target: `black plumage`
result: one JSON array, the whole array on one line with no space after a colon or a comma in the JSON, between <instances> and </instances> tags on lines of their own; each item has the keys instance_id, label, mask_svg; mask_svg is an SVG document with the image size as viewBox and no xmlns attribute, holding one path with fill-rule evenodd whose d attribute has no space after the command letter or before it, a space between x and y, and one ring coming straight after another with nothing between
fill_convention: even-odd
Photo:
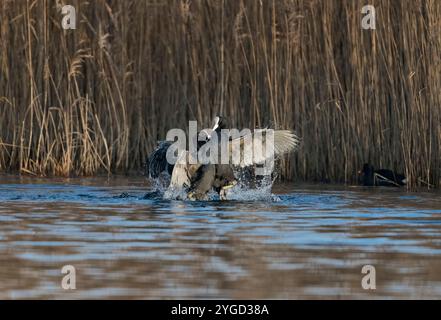
<instances>
[{"instance_id":1,"label":"black plumage","mask_svg":"<svg viewBox=\"0 0 441 320\"><path fill-rule=\"evenodd\" d=\"M365 186L402 186L407 183L406 178L403 174L400 174L388 169L381 169L375 170L373 166L367 163L365 163L360 173L362 180L362 184Z\"/></svg>"},{"instance_id":2,"label":"black plumage","mask_svg":"<svg viewBox=\"0 0 441 320\"><path fill-rule=\"evenodd\" d=\"M172 142L168 141L159 141L156 148L150 155L147 159L145 166L145 174L147 177L155 179L159 177L162 172L166 172L171 176L174 166L173 164L168 163L166 156L168 148L171 146Z\"/></svg>"}]
</instances>

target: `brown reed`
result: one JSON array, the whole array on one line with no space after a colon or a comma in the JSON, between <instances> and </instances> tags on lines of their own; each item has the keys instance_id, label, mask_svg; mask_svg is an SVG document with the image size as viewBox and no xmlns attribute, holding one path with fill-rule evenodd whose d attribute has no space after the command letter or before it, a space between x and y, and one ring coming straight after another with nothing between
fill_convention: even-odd
<instances>
[{"instance_id":1,"label":"brown reed","mask_svg":"<svg viewBox=\"0 0 441 320\"><path fill-rule=\"evenodd\" d=\"M147 154L171 127L187 128L188 120L197 120L208 126L216 113L225 114L233 127L252 127L273 124L278 127L294 129L302 139L300 151L283 162L282 176L288 179L355 183L358 169L366 162L404 172L409 178L412 187L419 185L441 185L441 0L373 0L377 15L376 31L363 30L361 8L367 2L359 0L205 0L69 1L77 10L77 30L61 29L61 6L68 1L37 0L3 0L0 6L0 170L39 175L88 175L135 170L140 168Z\"/></svg>"}]
</instances>

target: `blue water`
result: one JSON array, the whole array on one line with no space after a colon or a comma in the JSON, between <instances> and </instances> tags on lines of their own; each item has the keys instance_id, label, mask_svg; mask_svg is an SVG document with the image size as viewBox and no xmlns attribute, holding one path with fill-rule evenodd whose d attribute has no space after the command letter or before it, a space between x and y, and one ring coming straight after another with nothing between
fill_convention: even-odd
<instances>
[{"instance_id":1,"label":"blue water","mask_svg":"<svg viewBox=\"0 0 441 320\"><path fill-rule=\"evenodd\" d=\"M156 197L144 197L152 189L142 177L54 179L21 178L15 176L0 176L0 299L27 298L242 298L354 298L358 299L395 298L441 298L441 196L436 192L409 193L399 188L368 188L349 186L279 184L273 188L274 200L254 200L250 197L240 201L212 201L206 202L166 201ZM63 290L61 268L69 263L76 269L76 290ZM376 268L376 290L363 290L361 267L368 264Z\"/></svg>"}]
</instances>

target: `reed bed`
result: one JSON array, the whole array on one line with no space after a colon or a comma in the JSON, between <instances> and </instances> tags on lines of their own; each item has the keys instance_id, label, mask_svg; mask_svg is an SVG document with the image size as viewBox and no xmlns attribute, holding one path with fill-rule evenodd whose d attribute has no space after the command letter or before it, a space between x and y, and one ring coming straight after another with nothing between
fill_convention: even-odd
<instances>
[{"instance_id":1,"label":"reed bed","mask_svg":"<svg viewBox=\"0 0 441 320\"><path fill-rule=\"evenodd\" d=\"M363 30L361 8L367 1L341 0L217 0L169 1L161 0L111 1L3 0L0 6L0 170L39 175L88 175L140 170L148 153L170 128L187 128L189 120L196 120L208 127L216 112L228 116L232 127L260 127L270 124L277 127L294 129L302 139L301 149L283 162L282 177L289 180L322 181L354 183L364 162L401 171L408 176L411 186L441 185L441 0L370 0L376 9L376 30ZM62 4L71 4L77 9L77 30L61 29Z\"/></svg>"}]
</instances>

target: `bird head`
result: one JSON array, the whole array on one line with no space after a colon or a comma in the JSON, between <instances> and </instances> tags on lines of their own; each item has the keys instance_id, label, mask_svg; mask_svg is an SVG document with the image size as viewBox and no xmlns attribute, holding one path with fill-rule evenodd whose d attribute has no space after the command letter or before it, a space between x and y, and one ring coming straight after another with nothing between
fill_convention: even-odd
<instances>
[{"instance_id":1,"label":"bird head","mask_svg":"<svg viewBox=\"0 0 441 320\"><path fill-rule=\"evenodd\" d=\"M226 120L223 116L217 115L215 116L214 122L213 131L219 131L226 128Z\"/></svg>"}]
</instances>

